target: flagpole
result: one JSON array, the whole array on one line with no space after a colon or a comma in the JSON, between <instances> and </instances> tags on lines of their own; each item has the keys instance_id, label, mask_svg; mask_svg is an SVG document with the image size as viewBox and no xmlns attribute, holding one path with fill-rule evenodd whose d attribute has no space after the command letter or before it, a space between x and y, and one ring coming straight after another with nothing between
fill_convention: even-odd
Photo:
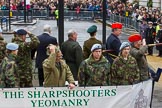
<instances>
[{"instance_id":1,"label":"flagpole","mask_svg":"<svg viewBox=\"0 0 162 108\"><path fill-rule=\"evenodd\" d=\"M151 99L150 104L150 108L152 108L152 103L154 90L155 81L153 79L152 84L152 88Z\"/></svg>"}]
</instances>

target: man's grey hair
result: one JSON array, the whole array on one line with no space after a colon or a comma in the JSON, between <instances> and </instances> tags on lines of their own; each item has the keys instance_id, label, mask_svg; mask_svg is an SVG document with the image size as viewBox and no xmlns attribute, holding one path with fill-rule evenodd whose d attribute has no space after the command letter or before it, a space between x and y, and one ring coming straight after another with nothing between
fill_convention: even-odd
<instances>
[{"instance_id":1,"label":"man's grey hair","mask_svg":"<svg viewBox=\"0 0 162 108\"><path fill-rule=\"evenodd\" d=\"M51 26L47 24L45 25L44 26L43 31L46 32L51 33Z\"/></svg>"},{"instance_id":2,"label":"man's grey hair","mask_svg":"<svg viewBox=\"0 0 162 108\"><path fill-rule=\"evenodd\" d=\"M77 32L73 29L70 29L68 32L68 37L74 36L72 35L75 33Z\"/></svg>"}]
</instances>

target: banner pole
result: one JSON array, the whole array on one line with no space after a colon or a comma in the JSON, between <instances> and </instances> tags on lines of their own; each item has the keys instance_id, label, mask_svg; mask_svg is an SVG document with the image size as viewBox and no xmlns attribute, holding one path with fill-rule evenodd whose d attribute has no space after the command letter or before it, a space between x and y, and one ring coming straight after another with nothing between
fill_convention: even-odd
<instances>
[{"instance_id":1,"label":"banner pole","mask_svg":"<svg viewBox=\"0 0 162 108\"><path fill-rule=\"evenodd\" d=\"M150 104L150 108L152 108L152 103L154 90L155 81L153 79L152 84L152 88L151 99Z\"/></svg>"}]
</instances>

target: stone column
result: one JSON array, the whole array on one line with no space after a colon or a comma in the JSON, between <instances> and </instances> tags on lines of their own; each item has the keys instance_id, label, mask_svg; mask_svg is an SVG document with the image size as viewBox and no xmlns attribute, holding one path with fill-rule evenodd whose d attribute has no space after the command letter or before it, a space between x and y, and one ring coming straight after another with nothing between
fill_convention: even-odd
<instances>
[{"instance_id":1,"label":"stone column","mask_svg":"<svg viewBox=\"0 0 162 108\"><path fill-rule=\"evenodd\" d=\"M147 7L147 4L148 0L139 0L139 2L140 8L142 6Z\"/></svg>"},{"instance_id":2,"label":"stone column","mask_svg":"<svg viewBox=\"0 0 162 108\"><path fill-rule=\"evenodd\" d=\"M161 7L162 3L161 5L161 0L153 0L153 8L161 8L162 9Z\"/></svg>"}]
</instances>

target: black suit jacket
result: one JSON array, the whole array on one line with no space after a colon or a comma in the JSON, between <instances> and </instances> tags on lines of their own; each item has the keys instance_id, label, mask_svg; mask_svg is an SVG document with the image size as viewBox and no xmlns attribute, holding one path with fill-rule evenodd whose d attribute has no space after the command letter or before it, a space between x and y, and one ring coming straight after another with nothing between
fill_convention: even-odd
<instances>
[{"instance_id":1,"label":"black suit jacket","mask_svg":"<svg viewBox=\"0 0 162 108\"><path fill-rule=\"evenodd\" d=\"M36 60L36 67L38 68L42 68L42 63L48 56L46 53L46 47L50 44L58 45L57 44L57 39L56 38L51 36L47 33L44 33L40 35L39 34L38 38L40 42L40 43L37 48L38 49L33 50L31 53L32 59L34 57L35 51L37 51Z\"/></svg>"}]
</instances>

